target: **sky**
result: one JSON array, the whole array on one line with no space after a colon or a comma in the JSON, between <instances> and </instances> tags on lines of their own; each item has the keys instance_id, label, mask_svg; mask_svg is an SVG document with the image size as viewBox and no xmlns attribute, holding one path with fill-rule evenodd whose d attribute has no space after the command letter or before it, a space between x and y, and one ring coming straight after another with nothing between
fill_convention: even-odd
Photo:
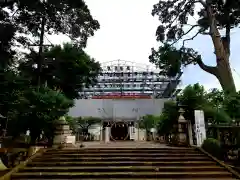
<instances>
[{"instance_id":1,"label":"sky","mask_svg":"<svg viewBox=\"0 0 240 180\"><path fill-rule=\"evenodd\" d=\"M155 33L157 28L160 23L157 18L152 16L151 13L153 5L159 1L157 0L85 0L85 1L89 8L93 17L99 21L100 25L100 29L96 32L94 36L89 38L86 51L90 56L101 62L105 62L119 59L144 64L150 64L148 58L151 52L152 47L158 47L160 44L156 40ZM184 87L189 84L201 83L206 89L217 88L221 88L221 87L216 78L200 69L197 65L191 65L184 69L181 83L180 86ZM213 46L210 37L206 36L199 36L187 44L188 47L191 47L198 51L202 56L204 62L209 65L214 65L215 61L215 57L213 53ZM232 71L237 89L240 90L240 65L238 56L240 33L240 29L233 29L231 35L231 56L230 58ZM64 42L68 41L68 38L52 36L53 37L49 37L50 41L55 44L61 44Z\"/></svg>"}]
</instances>

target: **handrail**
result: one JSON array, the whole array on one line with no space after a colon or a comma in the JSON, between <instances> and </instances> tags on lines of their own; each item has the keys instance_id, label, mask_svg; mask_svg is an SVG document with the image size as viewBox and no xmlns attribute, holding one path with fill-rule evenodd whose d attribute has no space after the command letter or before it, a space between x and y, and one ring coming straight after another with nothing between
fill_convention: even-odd
<instances>
[{"instance_id":1,"label":"handrail","mask_svg":"<svg viewBox=\"0 0 240 180\"><path fill-rule=\"evenodd\" d=\"M0 180L11 180L11 178L12 174L17 172L21 169L23 168L36 157L41 155L48 150L50 150L45 148L40 148L40 149L26 160L22 162L18 165L15 167L10 171L4 175L5 176L0 177Z\"/></svg>"},{"instance_id":2,"label":"handrail","mask_svg":"<svg viewBox=\"0 0 240 180\"><path fill-rule=\"evenodd\" d=\"M215 157L213 156L209 153L200 147L195 146L191 146L193 147L200 151L204 154L206 155L216 162L221 166L225 168L226 169L235 176L239 179L240 179L240 174L229 166L230 165L225 164L224 162L219 160Z\"/></svg>"}]
</instances>

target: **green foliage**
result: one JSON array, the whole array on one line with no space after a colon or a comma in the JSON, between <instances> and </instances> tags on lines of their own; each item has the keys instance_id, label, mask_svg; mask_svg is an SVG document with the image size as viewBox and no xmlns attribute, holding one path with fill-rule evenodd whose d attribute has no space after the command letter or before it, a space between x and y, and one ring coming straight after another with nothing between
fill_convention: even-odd
<instances>
[{"instance_id":1,"label":"green foliage","mask_svg":"<svg viewBox=\"0 0 240 180\"><path fill-rule=\"evenodd\" d=\"M93 19L87 6L83 0L76 1L50 0L44 1L18 0L14 0L5 7L9 9L13 15L12 20L17 26L18 32L26 34L30 34L34 36L39 36L39 34L43 16L46 23L44 31L49 34L57 34L61 33L66 35L70 37L73 42L75 41L77 46L85 47L88 36L93 36L94 32L100 27L97 20Z\"/></svg>"},{"instance_id":2,"label":"green foliage","mask_svg":"<svg viewBox=\"0 0 240 180\"><path fill-rule=\"evenodd\" d=\"M76 118L74 118L70 116L65 116L65 118L67 122L68 123L70 128L74 134L78 131L78 125L76 121Z\"/></svg>"},{"instance_id":3,"label":"green foliage","mask_svg":"<svg viewBox=\"0 0 240 180\"><path fill-rule=\"evenodd\" d=\"M189 85L185 88L184 88L182 92L177 98L178 103L179 103L184 106L185 111L184 115L186 119L193 120L194 118L194 110L198 109L202 109L206 104L206 100L205 96L206 92L205 93L204 87L197 83L198 84L190 85Z\"/></svg>"},{"instance_id":4,"label":"green foliage","mask_svg":"<svg viewBox=\"0 0 240 180\"><path fill-rule=\"evenodd\" d=\"M182 105L186 105L194 109L199 108L199 106L201 106L206 103L206 99L205 97L206 93L204 89L204 87L197 83L198 84L191 85L187 85L189 86L185 87L181 93L177 98L179 102L181 102Z\"/></svg>"},{"instance_id":5,"label":"green foliage","mask_svg":"<svg viewBox=\"0 0 240 180\"><path fill-rule=\"evenodd\" d=\"M140 120L139 126L140 128L145 129L148 131L150 131L151 128L156 128L157 125L159 120L159 117L157 117L153 115L145 115L144 117L143 115L141 122Z\"/></svg>"},{"instance_id":6,"label":"green foliage","mask_svg":"<svg viewBox=\"0 0 240 180\"><path fill-rule=\"evenodd\" d=\"M45 61L45 65L42 70L41 79L43 85L46 81L49 88L61 90L69 99L74 99L79 97L79 93L83 87L87 87L96 83L96 79L101 69L100 64L93 59L88 56L84 51L71 44L64 44L63 47L59 46L54 47L44 53ZM36 69L32 66L37 63L37 53L33 51L28 57L28 61L25 61L21 63L19 68L22 74L26 77L30 77L32 82L36 82L37 78L37 74Z\"/></svg>"},{"instance_id":7,"label":"green foliage","mask_svg":"<svg viewBox=\"0 0 240 180\"><path fill-rule=\"evenodd\" d=\"M173 125L175 124L178 117L178 108L176 102L172 101L168 101L164 103L164 107L161 116L160 114L159 122L157 126L158 134L161 135L167 134L171 132L173 129Z\"/></svg>"},{"instance_id":8,"label":"green foliage","mask_svg":"<svg viewBox=\"0 0 240 180\"><path fill-rule=\"evenodd\" d=\"M78 93L85 86L93 85L100 70L100 65L91 58L82 50L86 45L88 37L93 36L95 31L99 28L99 24L91 15L89 10L84 1L74 1L50 0L44 1L18 0L13 0L6 3L0 3L0 55L1 59L0 66L0 114L7 117L7 121L1 123L2 127L7 127L7 134L15 136L24 133L29 129L31 133L33 143L42 130L50 139L54 130L53 121L66 114L69 108L73 106L73 99L79 97ZM39 63L39 54L29 47L29 45L39 45L38 40L42 25L45 20L44 33L51 34L64 34L71 38L73 44L67 44L62 47L58 46L46 50L43 55L45 64L41 76L42 84L48 83L48 87L41 87L39 90L36 86L38 72L31 66ZM19 46L31 51L31 54L18 54L16 50ZM20 65L18 70L16 64ZM21 62L15 62L20 59Z\"/></svg>"},{"instance_id":9,"label":"green foliage","mask_svg":"<svg viewBox=\"0 0 240 180\"><path fill-rule=\"evenodd\" d=\"M186 119L190 119L193 120L194 118L194 110L195 110L199 109L204 110L205 118L206 121L211 120L212 123L229 122L231 121L229 116L225 111L225 109L221 108L221 102L223 105L223 97L224 93L216 90L212 90L211 92L207 93L204 89L204 87L198 84L193 84L195 85L190 85L186 87L178 97L178 100L180 104L184 105L185 113L184 115Z\"/></svg>"},{"instance_id":10,"label":"green foliage","mask_svg":"<svg viewBox=\"0 0 240 180\"><path fill-rule=\"evenodd\" d=\"M0 87L0 113L5 116L7 116L10 111L13 110L13 106L17 104L20 97L19 98L21 91L20 92L21 85L20 80L17 76L17 75L10 71L9 72L8 70L0 72L1 81L0 82L1 89Z\"/></svg>"},{"instance_id":11,"label":"green foliage","mask_svg":"<svg viewBox=\"0 0 240 180\"><path fill-rule=\"evenodd\" d=\"M208 33L208 29L210 26L209 20L212 16L206 12L208 7L214 8L215 16L218 24L216 24L219 29L225 29L228 24L232 28L237 26L239 22L240 11L238 1L229 1L225 4L221 3L224 1L212 0L202 1L180 0L171 1L171 0L166 1L160 1L153 6L152 15L158 16L161 23L157 29L156 36L157 34L157 40L162 41L175 41L182 37L186 35L186 31L183 31L187 24L190 28L187 32L187 35L191 30L198 29L199 34L204 34ZM188 25L188 21L190 17L195 17L197 14L199 17L198 23L195 25Z\"/></svg>"},{"instance_id":12,"label":"green foliage","mask_svg":"<svg viewBox=\"0 0 240 180\"><path fill-rule=\"evenodd\" d=\"M239 25L240 12L239 3L238 1L227 1L226 5L219 0L193 1L194 0L167 0L165 1L161 0L153 6L152 15L158 17L160 24L156 31L157 41L160 41L162 45L157 49L152 48L152 53L149 57L150 61L156 65L162 70L162 74L171 77L177 76L181 72L183 68L190 64L198 64L201 69L215 76L219 81L225 91L234 92L235 88L234 82L231 75L231 69L227 68L227 64L229 63L230 49L230 35L231 29ZM186 42L192 40L200 34L210 36L215 49L216 59L215 57L216 66L208 66L203 62L200 54L192 48L185 46ZM178 42L183 42L178 48L172 46ZM192 19L196 19L195 23L189 21L190 17ZM224 34L220 35L220 30L223 30Z\"/></svg>"},{"instance_id":13,"label":"green foliage","mask_svg":"<svg viewBox=\"0 0 240 180\"><path fill-rule=\"evenodd\" d=\"M170 77L174 77L181 73L183 67L185 67L190 64L196 64L196 63L201 61L201 56L196 52L193 49L189 48L182 47L181 49L176 49L175 47L171 46L168 44L164 43L164 45L160 46L158 50L156 50L152 48L152 53L149 57L150 62L154 64L161 69L161 74Z\"/></svg>"},{"instance_id":14,"label":"green foliage","mask_svg":"<svg viewBox=\"0 0 240 180\"><path fill-rule=\"evenodd\" d=\"M74 125L75 126L76 126L80 127L83 133L86 134L88 133L89 128L93 125L101 123L102 119L101 118L93 117L76 117L78 118L74 118L73 117L72 122Z\"/></svg>"},{"instance_id":15,"label":"green foliage","mask_svg":"<svg viewBox=\"0 0 240 180\"><path fill-rule=\"evenodd\" d=\"M202 145L202 148L209 153L219 159L222 159L223 157L223 150L221 146L219 141L215 139L211 138L209 138L205 140L204 141Z\"/></svg>"},{"instance_id":16,"label":"green foliage","mask_svg":"<svg viewBox=\"0 0 240 180\"><path fill-rule=\"evenodd\" d=\"M219 90L215 88L213 89L208 93L207 92L207 97L206 97L209 104L211 104L212 107L213 105L213 107L218 109L223 108L223 107L225 96L224 92Z\"/></svg>"},{"instance_id":17,"label":"green foliage","mask_svg":"<svg viewBox=\"0 0 240 180\"><path fill-rule=\"evenodd\" d=\"M226 97L224 101L224 108L229 115L237 121L239 121L240 119L240 90L239 92L226 95Z\"/></svg>"},{"instance_id":18,"label":"green foliage","mask_svg":"<svg viewBox=\"0 0 240 180\"><path fill-rule=\"evenodd\" d=\"M67 113L69 108L73 106L73 101L68 99L62 94L56 91L50 89L41 87L39 90L31 89L25 92L23 97L24 99L21 104L21 108L16 113L16 118L11 121L10 124L9 131L16 136L21 133L25 133L29 128L32 142L35 142L36 138L38 138L41 132L44 131L48 135L52 135L54 127L53 125L53 121L58 119Z\"/></svg>"},{"instance_id":19,"label":"green foliage","mask_svg":"<svg viewBox=\"0 0 240 180\"><path fill-rule=\"evenodd\" d=\"M204 106L203 108L205 120L207 122L209 122L213 124L220 123L224 123L231 122L231 119L229 115L222 109L219 110L211 106Z\"/></svg>"},{"instance_id":20,"label":"green foliage","mask_svg":"<svg viewBox=\"0 0 240 180\"><path fill-rule=\"evenodd\" d=\"M173 125L176 124L179 115L178 110L180 105L185 111L184 116L186 120L190 120L194 124L194 110L203 110L204 112L206 122L217 123L222 123L231 122L230 114L231 116L230 110L236 112L229 106L229 110L223 107L227 106L226 105L224 99L230 100L232 98L226 98L224 93L221 91L213 90L208 93L204 90L204 87L198 84L193 84L195 85L190 85L185 88L177 98L177 104L173 101L169 101L165 102L162 114L160 115L160 119L157 128L160 135L167 134L175 130L174 129ZM229 103L230 106L235 103ZM217 105L214 103L220 103Z\"/></svg>"}]
</instances>

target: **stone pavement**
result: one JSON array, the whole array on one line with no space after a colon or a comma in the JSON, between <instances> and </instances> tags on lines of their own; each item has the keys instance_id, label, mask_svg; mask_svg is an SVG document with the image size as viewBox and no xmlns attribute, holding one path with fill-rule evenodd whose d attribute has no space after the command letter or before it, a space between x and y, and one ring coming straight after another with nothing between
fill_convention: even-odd
<instances>
[{"instance_id":1,"label":"stone pavement","mask_svg":"<svg viewBox=\"0 0 240 180\"><path fill-rule=\"evenodd\" d=\"M113 141L106 143L103 141L94 141L90 142L83 142L84 148L169 148L171 147L164 144L157 143L148 141ZM80 146L80 142L77 146L78 147ZM172 148L174 148L173 146Z\"/></svg>"}]
</instances>

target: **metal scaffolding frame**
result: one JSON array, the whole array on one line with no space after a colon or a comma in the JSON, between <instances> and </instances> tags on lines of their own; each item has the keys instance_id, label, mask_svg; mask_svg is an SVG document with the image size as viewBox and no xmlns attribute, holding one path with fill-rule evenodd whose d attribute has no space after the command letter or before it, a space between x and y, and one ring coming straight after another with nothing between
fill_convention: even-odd
<instances>
[{"instance_id":1,"label":"metal scaffolding frame","mask_svg":"<svg viewBox=\"0 0 240 180\"><path fill-rule=\"evenodd\" d=\"M80 94L81 94L82 98L88 98L112 95L113 94L117 94L120 96L135 94L135 95L150 96L153 98L170 98L176 95L180 91L176 89L180 82L180 78L183 73L179 73L176 77L172 78L165 77L161 75L161 70L149 65L140 64L129 61L120 60L111 61L107 62L101 64L102 71L99 76L97 84L91 87L85 88L83 90Z\"/></svg>"}]
</instances>

